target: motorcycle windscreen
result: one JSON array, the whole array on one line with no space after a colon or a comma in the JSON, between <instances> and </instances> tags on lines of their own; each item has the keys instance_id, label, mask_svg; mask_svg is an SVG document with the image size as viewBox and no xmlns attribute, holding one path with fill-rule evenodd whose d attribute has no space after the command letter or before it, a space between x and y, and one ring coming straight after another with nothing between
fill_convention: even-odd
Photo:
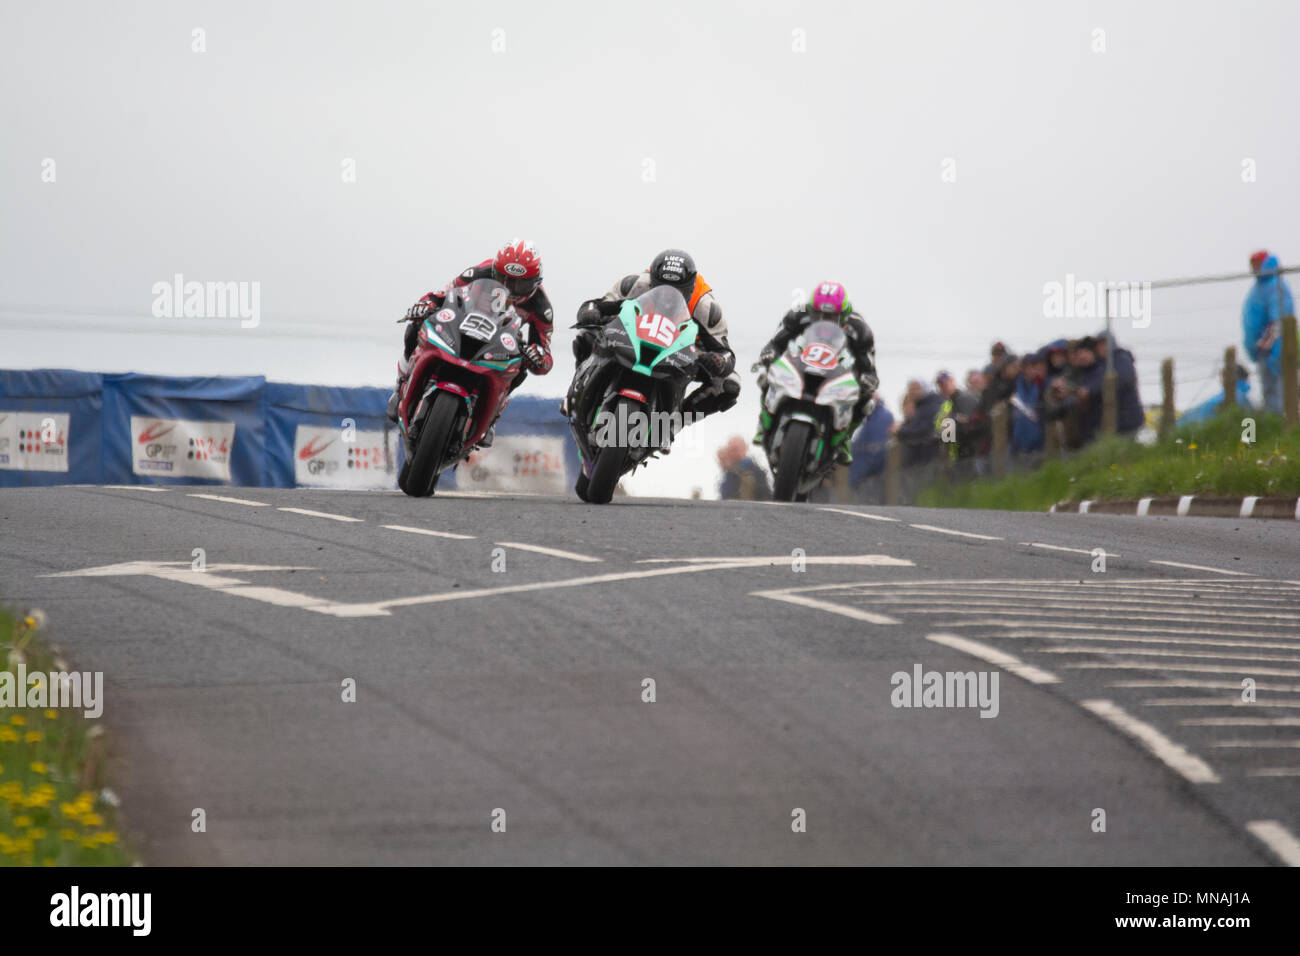
<instances>
[{"instance_id":1,"label":"motorcycle windscreen","mask_svg":"<svg viewBox=\"0 0 1300 956\"><path fill-rule=\"evenodd\" d=\"M681 328L691 318L686 301L676 289L668 286L659 286L651 289L637 297L638 315L636 329L636 337L649 345L665 348L673 344Z\"/></svg>"},{"instance_id":2,"label":"motorcycle windscreen","mask_svg":"<svg viewBox=\"0 0 1300 956\"><path fill-rule=\"evenodd\" d=\"M508 301L509 293L503 285L491 279L478 279L459 292L464 315L458 327L461 338L461 358L473 359L493 340L501 329L516 324L517 316Z\"/></svg>"},{"instance_id":3,"label":"motorcycle windscreen","mask_svg":"<svg viewBox=\"0 0 1300 956\"><path fill-rule=\"evenodd\" d=\"M811 369L822 372L827 372L835 368L839 361L839 356L847 341L844 330L836 322L821 320L812 323L805 331L801 339L800 360Z\"/></svg>"}]
</instances>

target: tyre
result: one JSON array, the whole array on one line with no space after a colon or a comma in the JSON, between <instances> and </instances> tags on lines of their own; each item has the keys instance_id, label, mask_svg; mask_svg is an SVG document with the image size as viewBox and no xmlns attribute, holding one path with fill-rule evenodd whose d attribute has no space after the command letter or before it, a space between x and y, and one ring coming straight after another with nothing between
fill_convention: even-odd
<instances>
[{"instance_id":1,"label":"tyre","mask_svg":"<svg viewBox=\"0 0 1300 956\"><path fill-rule=\"evenodd\" d=\"M597 454L586 489L586 501L595 504L605 504L610 502L618 482L625 470L629 452L628 448L616 445L601 448ZM625 420L618 417L620 404L630 404L623 400L612 409L618 421Z\"/></svg>"},{"instance_id":2,"label":"tyre","mask_svg":"<svg viewBox=\"0 0 1300 956\"><path fill-rule=\"evenodd\" d=\"M398 488L405 493L412 494L408 489L408 481L411 463L411 457L407 456L404 461L403 465L399 472L397 479Z\"/></svg>"},{"instance_id":3,"label":"tyre","mask_svg":"<svg viewBox=\"0 0 1300 956\"><path fill-rule=\"evenodd\" d=\"M781 446L779 460L774 480L773 499L779 501L795 501L798 483L806 460L809 446L813 438L812 426L808 422L794 421L787 426Z\"/></svg>"},{"instance_id":4,"label":"tyre","mask_svg":"<svg viewBox=\"0 0 1300 956\"><path fill-rule=\"evenodd\" d=\"M589 502L587 491L589 482L588 476L584 474L580 474L575 484L574 490L577 496L584 502Z\"/></svg>"},{"instance_id":5,"label":"tyre","mask_svg":"<svg viewBox=\"0 0 1300 956\"><path fill-rule=\"evenodd\" d=\"M433 396L431 407L419 434L414 454L409 462L409 469L403 491L410 496L420 497L432 495L435 489L442 463L461 410L462 400L448 392L438 391Z\"/></svg>"}]
</instances>

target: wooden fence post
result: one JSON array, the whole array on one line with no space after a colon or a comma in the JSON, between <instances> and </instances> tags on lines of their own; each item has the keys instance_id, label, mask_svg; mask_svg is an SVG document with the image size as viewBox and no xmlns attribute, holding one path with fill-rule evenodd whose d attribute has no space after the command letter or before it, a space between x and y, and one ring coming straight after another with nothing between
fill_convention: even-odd
<instances>
[{"instance_id":1,"label":"wooden fence post","mask_svg":"<svg viewBox=\"0 0 1300 956\"><path fill-rule=\"evenodd\" d=\"M1174 358L1166 358L1162 361L1161 370L1162 390L1163 396L1161 416L1159 424L1158 438L1160 442L1167 442L1172 436L1175 428L1176 416L1174 397Z\"/></svg>"},{"instance_id":2,"label":"wooden fence post","mask_svg":"<svg viewBox=\"0 0 1300 956\"><path fill-rule=\"evenodd\" d=\"M1222 377L1222 383L1224 396L1223 403L1225 407L1236 405L1236 382L1237 378L1236 367L1236 347L1230 347L1225 350Z\"/></svg>"}]
</instances>

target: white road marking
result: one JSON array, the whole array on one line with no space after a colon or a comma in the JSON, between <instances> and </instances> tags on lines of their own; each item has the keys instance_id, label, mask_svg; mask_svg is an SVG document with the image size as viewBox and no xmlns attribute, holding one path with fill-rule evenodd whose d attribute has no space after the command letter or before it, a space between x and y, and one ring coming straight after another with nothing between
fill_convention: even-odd
<instances>
[{"instance_id":1,"label":"white road marking","mask_svg":"<svg viewBox=\"0 0 1300 956\"><path fill-rule=\"evenodd\" d=\"M1282 741L1252 740L1225 740L1212 742L1211 746L1218 748L1251 749L1291 749L1300 748L1300 740Z\"/></svg>"},{"instance_id":2,"label":"white road marking","mask_svg":"<svg viewBox=\"0 0 1300 956\"><path fill-rule=\"evenodd\" d=\"M1228 698L1168 698L1142 701L1144 706L1169 706L1210 707L1221 706L1258 708L1300 708L1300 700L1290 701L1257 700L1252 702ZM1240 686L1236 685L1235 689L1240 691Z\"/></svg>"},{"instance_id":3,"label":"white road marking","mask_svg":"<svg viewBox=\"0 0 1300 956\"><path fill-rule=\"evenodd\" d=\"M1242 674L1243 668L1239 666L1225 666L1201 664L1192 665L1176 664L1163 661L1135 661L1113 662L1090 662L1068 663L1063 666L1067 669L1094 670L1118 669L1176 671L1200 673ZM1249 668L1250 677L1267 676L1293 678L1300 678L1300 671L1265 667L1253 666Z\"/></svg>"},{"instance_id":4,"label":"white road marking","mask_svg":"<svg viewBox=\"0 0 1300 956\"><path fill-rule=\"evenodd\" d=\"M1082 706L1139 742L1152 754L1192 783L1217 783L1220 779L1210 766L1149 724L1136 718L1110 700L1093 699L1081 701Z\"/></svg>"},{"instance_id":5,"label":"white road marking","mask_svg":"<svg viewBox=\"0 0 1300 956\"><path fill-rule=\"evenodd\" d=\"M1265 844L1288 866L1295 867L1300 866L1300 841L1278 821L1264 820L1247 823L1247 829L1258 839Z\"/></svg>"},{"instance_id":6,"label":"white road marking","mask_svg":"<svg viewBox=\"0 0 1300 956\"><path fill-rule=\"evenodd\" d=\"M1205 635L1220 637L1249 637L1261 636L1255 631L1228 631L1217 628L1211 629L1201 629L1186 627L1172 628L1142 626L1142 634ZM1018 630L1029 630L1022 621L1008 621L998 618L970 618L952 626L995 626ZM1128 627L1105 625L1074 624L1066 622L1052 621L1049 626L1070 630L1125 632L1131 632L1134 628ZM1256 627L1267 626L1271 627L1284 625L1275 625L1255 624ZM1273 634L1267 636L1280 638L1290 636ZM1072 639L1080 639L1083 635L1074 635Z\"/></svg>"},{"instance_id":7,"label":"white road marking","mask_svg":"<svg viewBox=\"0 0 1300 956\"><path fill-rule=\"evenodd\" d=\"M1144 497L1139 500L1136 511L1136 516L1148 516L1149 512L1149 507L1154 498L1148 497Z\"/></svg>"},{"instance_id":8,"label":"white road marking","mask_svg":"<svg viewBox=\"0 0 1300 956\"><path fill-rule=\"evenodd\" d=\"M1187 688L1220 689L1238 692L1242 689L1240 682L1184 680L1169 679L1153 680L1124 680L1114 682L1107 686L1118 688L1141 689L1166 689ZM1256 691L1272 693L1287 693L1300 692L1300 685L1275 685L1256 682Z\"/></svg>"},{"instance_id":9,"label":"white road marking","mask_svg":"<svg viewBox=\"0 0 1300 956\"><path fill-rule=\"evenodd\" d=\"M1190 510L1194 495L1182 495L1179 500L1176 511L1176 516L1187 516Z\"/></svg>"},{"instance_id":10,"label":"white road marking","mask_svg":"<svg viewBox=\"0 0 1300 956\"><path fill-rule=\"evenodd\" d=\"M187 496L226 503L257 507L269 506L269 503L247 499L237 498L219 495L202 493L187 493Z\"/></svg>"},{"instance_id":11,"label":"white road marking","mask_svg":"<svg viewBox=\"0 0 1300 956\"><path fill-rule=\"evenodd\" d=\"M308 516L328 519L343 522L361 523L364 519L336 514L305 509L289 507L279 507L277 510Z\"/></svg>"},{"instance_id":12,"label":"white road marking","mask_svg":"<svg viewBox=\"0 0 1300 956\"><path fill-rule=\"evenodd\" d=\"M1031 649L1031 653L1063 654L1142 655L1152 657L1171 657L1218 660L1223 661L1256 661L1268 663L1300 664L1300 658L1274 655L1262 655L1233 653L1166 650L1139 647L1126 648L1073 646L1069 647L1039 648Z\"/></svg>"},{"instance_id":13,"label":"white road marking","mask_svg":"<svg viewBox=\"0 0 1300 956\"><path fill-rule=\"evenodd\" d=\"M869 520L888 522L899 522L898 518L891 517L870 513L830 507L821 507L817 510L828 512L832 512L852 516Z\"/></svg>"},{"instance_id":14,"label":"white road marking","mask_svg":"<svg viewBox=\"0 0 1300 956\"><path fill-rule=\"evenodd\" d=\"M602 559L567 551L535 545L506 541L497 541L497 545L580 562L595 563L600 563Z\"/></svg>"},{"instance_id":15,"label":"white road marking","mask_svg":"<svg viewBox=\"0 0 1300 956\"><path fill-rule=\"evenodd\" d=\"M84 577L147 576L204 588L239 597L243 597L278 606L325 612L340 605L336 602L278 588L251 585L247 580L225 576L222 572L314 570L308 567L235 564L213 564L205 571L196 571L183 562L159 562L137 561L44 575L46 577Z\"/></svg>"},{"instance_id":16,"label":"white road marking","mask_svg":"<svg viewBox=\"0 0 1300 956\"><path fill-rule=\"evenodd\" d=\"M899 623L896 619L883 615L865 611L855 608L815 599L799 593L792 593L797 589L750 592L750 596L762 597L828 612L863 622L884 625L891 625Z\"/></svg>"},{"instance_id":17,"label":"white road marking","mask_svg":"<svg viewBox=\"0 0 1300 956\"><path fill-rule=\"evenodd\" d=\"M1300 777L1300 767L1276 767L1274 768L1264 768L1248 771L1246 776L1255 777Z\"/></svg>"},{"instance_id":18,"label":"white road marking","mask_svg":"<svg viewBox=\"0 0 1300 956\"><path fill-rule=\"evenodd\" d=\"M1051 673L1027 663L1012 655L985 644L954 635L944 634L928 634L925 639L966 653L991 663L1036 684L1059 683L1059 678Z\"/></svg>"},{"instance_id":19,"label":"white road marking","mask_svg":"<svg viewBox=\"0 0 1300 956\"><path fill-rule=\"evenodd\" d=\"M661 558L640 560L636 563L659 564L715 563L722 562L748 567L789 566L794 559L790 554L771 556L684 558ZM844 566L878 566L909 567L915 565L911 560L893 558L885 555L868 554L839 556L831 555L808 555L801 559L806 564ZM837 584L817 587L852 587L853 585Z\"/></svg>"},{"instance_id":20,"label":"white road marking","mask_svg":"<svg viewBox=\"0 0 1300 956\"><path fill-rule=\"evenodd\" d=\"M106 489L155 492L162 492L167 489L161 486L143 485L105 485L101 486L79 486L82 487L101 487Z\"/></svg>"},{"instance_id":21,"label":"white road marking","mask_svg":"<svg viewBox=\"0 0 1300 956\"><path fill-rule=\"evenodd\" d=\"M386 529L417 534L451 539L468 540L472 540L476 536L445 532L422 528L398 525L383 525L382 527Z\"/></svg>"},{"instance_id":22,"label":"white road marking","mask_svg":"<svg viewBox=\"0 0 1300 956\"><path fill-rule=\"evenodd\" d=\"M910 524L911 528L981 540L1004 540L1002 537L967 532L950 529L924 524Z\"/></svg>"},{"instance_id":23,"label":"white road marking","mask_svg":"<svg viewBox=\"0 0 1300 956\"><path fill-rule=\"evenodd\" d=\"M1149 563L1181 568L1235 576L1251 577L1252 575L1247 572L1234 571L1205 566L1179 562L1160 560L1153 560Z\"/></svg>"},{"instance_id":24,"label":"white road marking","mask_svg":"<svg viewBox=\"0 0 1300 956\"><path fill-rule=\"evenodd\" d=\"M1239 518L1248 518L1252 516L1255 505L1258 500L1258 496L1244 496L1240 507Z\"/></svg>"},{"instance_id":25,"label":"white road marking","mask_svg":"<svg viewBox=\"0 0 1300 956\"><path fill-rule=\"evenodd\" d=\"M1019 542L1023 546L1027 546L1041 549L1075 553L1089 555L1093 555L1093 550L1060 546L1036 542ZM1105 558L1118 558L1122 556L1116 553L1106 552L1102 548Z\"/></svg>"},{"instance_id":26,"label":"white road marking","mask_svg":"<svg viewBox=\"0 0 1300 956\"><path fill-rule=\"evenodd\" d=\"M1250 624L1257 627L1292 628L1296 636L1300 638L1297 613L1264 613L1228 611L1172 603L1163 605L1158 602L1100 598L1082 598L1080 603L1046 602L1024 610L1007 608L1005 598L994 600L975 600L966 592L961 592L961 609L996 609L999 615L1031 617L1047 625L1067 627L1087 627L1070 623L1082 613L1099 620L1207 623L1218 619L1227 624ZM935 613L935 602L931 596L924 596L909 590L906 594L898 596L872 597L873 604L916 605L918 609L907 613ZM1120 604L1144 605L1131 610L1117 606L1114 613L1102 613L1095 604L1105 607ZM1065 618L1059 624L1052 618ZM1008 626L1014 626L1016 622L1008 622ZM1274 608L1280 605L1262 605ZM1095 600L1094 604L1081 603Z\"/></svg>"},{"instance_id":27,"label":"white road marking","mask_svg":"<svg viewBox=\"0 0 1300 956\"><path fill-rule=\"evenodd\" d=\"M1179 721L1180 725L1193 726L1259 726L1263 727L1280 726L1300 726L1300 717L1205 717L1201 718L1186 718Z\"/></svg>"},{"instance_id":28,"label":"white road marking","mask_svg":"<svg viewBox=\"0 0 1300 956\"><path fill-rule=\"evenodd\" d=\"M1085 639L1089 641L1128 642L1141 646L1147 644L1194 645L1249 648L1271 650L1300 650L1300 642L1292 643L1278 643L1243 641L1224 641L1204 639L1157 637L1123 634L1111 635L1089 634L1085 636L1074 633L1062 633L1034 630L1016 630L997 634L995 637L1009 639L1035 639L1042 638L1058 640L1074 640ZM961 622L945 622L945 626L963 626Z\"/></svg>"}]
</instances>

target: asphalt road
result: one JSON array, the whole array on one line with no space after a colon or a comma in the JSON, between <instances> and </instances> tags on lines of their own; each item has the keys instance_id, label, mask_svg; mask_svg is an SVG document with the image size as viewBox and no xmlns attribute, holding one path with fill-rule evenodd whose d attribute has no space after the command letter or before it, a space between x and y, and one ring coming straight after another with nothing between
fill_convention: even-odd
<instances>
[{"instance_id":1,"label":"asphalt road","mask_svg":"<svg viewBox=\"0 0 1300 956\"><path fill-rule=\"evenodd\" d=\"M525 496L439 496L257 489L60 487L0 491L0 600L46 611L51 635L78 668L105 672L105 711L129 845L149 864L717 863L1198 865L1297 862L1300 806L1300 535L1292 523L618 499L607 507ZM892 674L922 671L998 673L997 717L983 718L975 707L893 707ZM207 832L191 833L191 812L204 808ZM1241 681L1256 680L1257 701L1241 702ZM1108 551L1105 571L1093 571L1095 547ZM343 702L344 680L356 680L356 702ZM207 570L191 570L199 548Z\"/></svg>"}]
</instances>

